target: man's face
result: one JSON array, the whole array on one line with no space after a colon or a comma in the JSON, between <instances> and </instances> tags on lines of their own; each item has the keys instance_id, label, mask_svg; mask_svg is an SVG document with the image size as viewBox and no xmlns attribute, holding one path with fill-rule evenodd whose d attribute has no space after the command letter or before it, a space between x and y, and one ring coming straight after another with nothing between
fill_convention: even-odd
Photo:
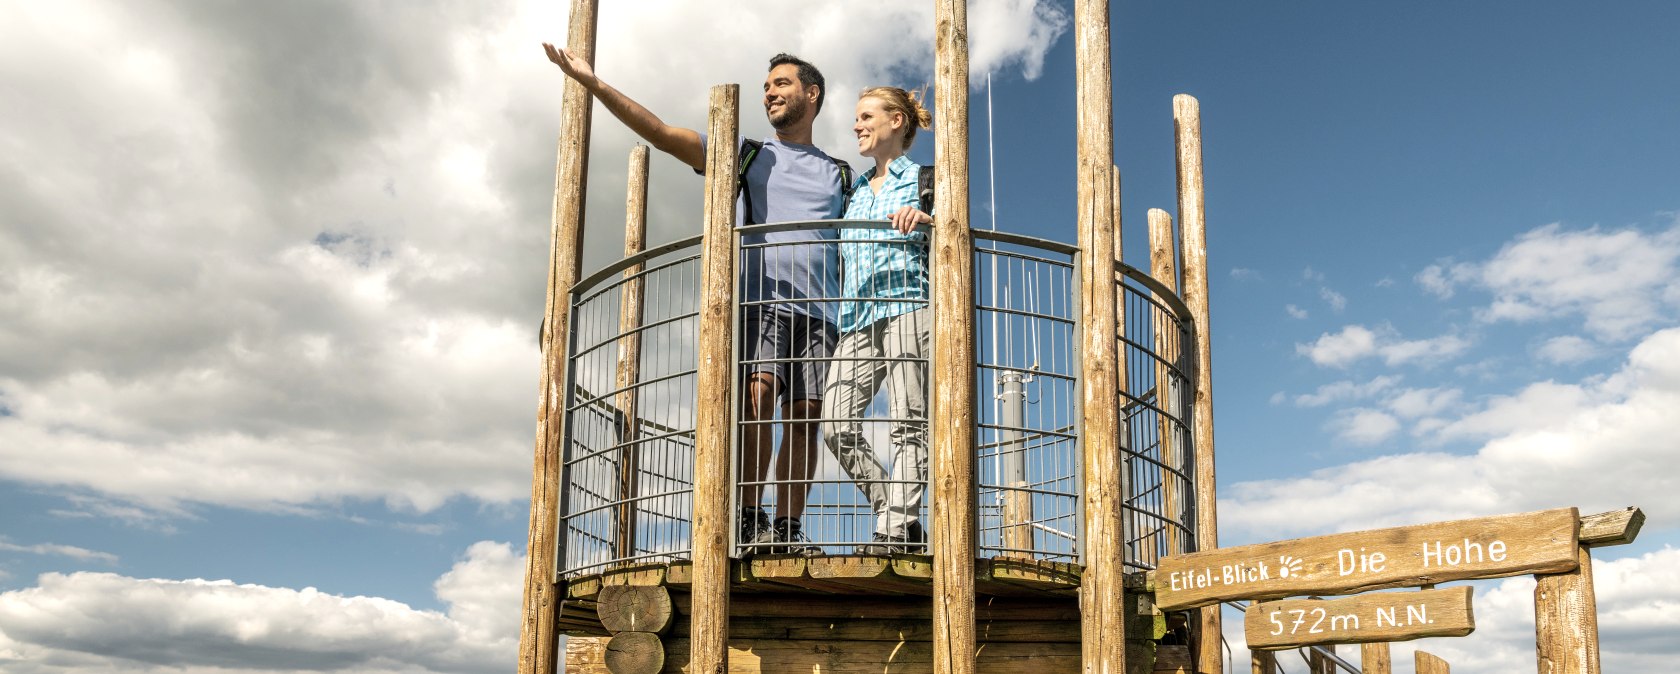
<instances>
[{"instance_id":1,"label":"man's face","mask_svg":"<svg viewBox=\"0 0 1680 674\"><path fill-rule=\"evenodd\" d=\"M803 87L798 78L798 67L792 64L782 64L771 69L767 75L764 87L764 104L767 116L772 126L778 129L784 129L806 119L809 111L814 110L814 103L817 90L813 87Z\"/></svg>"}]
</instances>

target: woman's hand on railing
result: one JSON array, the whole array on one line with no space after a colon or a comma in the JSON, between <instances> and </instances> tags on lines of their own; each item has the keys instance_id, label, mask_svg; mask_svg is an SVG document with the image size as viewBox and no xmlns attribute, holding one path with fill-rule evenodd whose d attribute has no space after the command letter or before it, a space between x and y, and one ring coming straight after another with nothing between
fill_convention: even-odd
<instances>
[{"instance_id":1,"label":"woman's hand on railing","mask_svg":"<svg viewBox=\"0 0 1680 674\"><path fill-rule=\"evenodd\" d=\"M930 215L912 206L906 205L892 215L889 219L895 229L902 234L909 234L919 224L930 224L934 221Z\"/></svg>"}]
</instances>

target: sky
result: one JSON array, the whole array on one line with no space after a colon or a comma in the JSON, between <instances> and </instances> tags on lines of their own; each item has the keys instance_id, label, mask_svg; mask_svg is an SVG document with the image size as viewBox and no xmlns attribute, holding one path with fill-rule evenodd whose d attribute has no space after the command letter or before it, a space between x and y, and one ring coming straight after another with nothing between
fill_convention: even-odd
<instances>
[{"instance_id":1,"label":"sky","mask_svg":"<svg viewBox=\"0 0 1680 674\"><path fill-rule=\"evenodd\" d=\"M503 672L514 667L537 394L536 328L543 301L561 77L537 45L566 39L561 2L0 2L0 670L10 673ZM1650 519L1636 544L1594 552L1605 669L1657 673L1680 654L1680 461L1680 112L1678 6L1666 1L1497 3L1157 2L1112 4L1116 140L1127 263L1146 268L1145 210L1175 208L1171 96L1185 92L1200 99L1206 172L1220 534L1225 545L1572 505L1587 513L1640 505ZM932 3L645 2L601 5L597 66L601 75L678 126L703 127L708 85L734 81L755 92L770 54L789 50L822 66L834 93L931 82ZM974 225L990 226L987 162L995 164L997 228L1074 241L1073 60L1068 1L996 0L970 9ZM1477 582L1474 635L1396 645L1397 672L1421 646L1471 674L1532 669L1532 579ZM585 267L618 256L629 132L598 111L591 157ZM650 244L698 232L701 179L655 153ZM846 105L820 116L815 141L858 166ZM763 117L747 113L742 129L767 134ZM911 157L932 158L930 133ZM994 118L983 107L990 73Z\"/></svg>"}]
</instances>

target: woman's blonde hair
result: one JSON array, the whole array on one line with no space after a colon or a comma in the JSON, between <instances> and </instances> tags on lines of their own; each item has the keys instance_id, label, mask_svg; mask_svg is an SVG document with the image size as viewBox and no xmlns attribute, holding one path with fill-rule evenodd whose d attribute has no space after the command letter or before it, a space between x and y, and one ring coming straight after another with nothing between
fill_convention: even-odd
<instances>
[{"instance_id":1,"label":"woman's blonde hair","mask_svg":"<svg viewBox=\"0 0 1680 674\"><path fill-rule=\"evenodd\" d=\"M932 114L922 103L923 94L896 87L881 86L868 89L862 92L858 98L873 97L881 101L885 110L890 113L897 112L903 115L908 123L903 141L903 147L906 151L911 147L918 128L931 128Z\"/></svg>"}]
</instances>

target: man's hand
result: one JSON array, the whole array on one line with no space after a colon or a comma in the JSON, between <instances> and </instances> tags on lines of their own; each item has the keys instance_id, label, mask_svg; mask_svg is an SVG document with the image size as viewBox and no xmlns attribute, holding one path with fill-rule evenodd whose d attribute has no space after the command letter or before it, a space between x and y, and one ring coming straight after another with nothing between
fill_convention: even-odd
<instances>
[{"instance_id":1,"label":"man's hand","mask_svg":"<svg viewBox=\"0 0 1680 674\"><path fill-rule=\"evenodd\" d=\"M931 224L933 220L930 215L912 206L906 205L889 218L894 228L902 234L909 234L919 224Z\"/></svg>"},{"instance_id":2,"label":"man's hand","mask_svg":"<svg viewBox=\"0 0 1680 674\"><path fill-rule=\"evenodd\" d=\"M567 50L555 47L553 44L544 42L543 46L550 61L556 64L568 76L587 86L594 84L595 76L589 63L583 59L576 57Z\"/></svg>"}]
</instances>

